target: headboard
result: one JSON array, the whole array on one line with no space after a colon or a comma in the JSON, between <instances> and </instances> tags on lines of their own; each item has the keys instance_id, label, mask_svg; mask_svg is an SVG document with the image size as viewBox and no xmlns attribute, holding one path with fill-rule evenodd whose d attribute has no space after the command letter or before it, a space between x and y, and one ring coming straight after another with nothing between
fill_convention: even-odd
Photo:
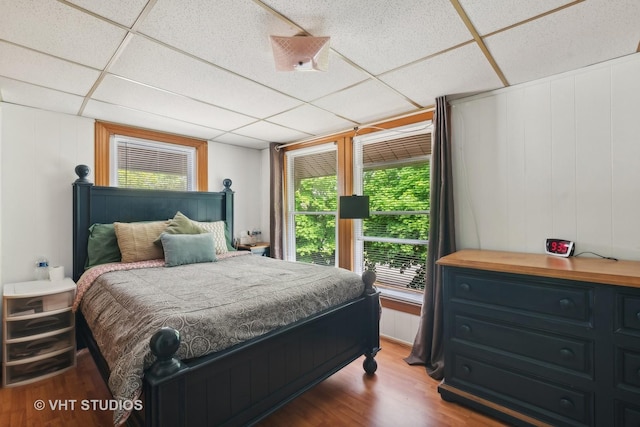
<instances>
[{"instance_id":1,"label":"headboard","mask_svg":"<svg viewBox=\"0 0 640 427\"><path fill-rule=\"evenodd\" d=\"M73 278L76 282L83 273L87 255L87 245L90 226L95 223L109 224L115 222L128 222L172 219L178 210L191 219L199 221L225 221L231 236L233 236L233 220L234 216L232 183L230 179L223 180L224 189L219 192L193 192L131 189L112 187L103 187L95 186L86 179L88 168L80 164L75 170L79 177L73 184Z\"/></svg>"}]
</instances>

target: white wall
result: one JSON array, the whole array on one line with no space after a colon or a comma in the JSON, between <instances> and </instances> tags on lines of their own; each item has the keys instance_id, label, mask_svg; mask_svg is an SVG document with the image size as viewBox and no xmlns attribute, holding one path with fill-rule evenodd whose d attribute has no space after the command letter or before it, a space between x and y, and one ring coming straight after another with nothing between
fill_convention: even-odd
<instances>
[{"instance_id":1,"label":"white wall","mask_svg":"<svg viewBox=\"0 0 640 427\"><path fill-rule=\"evenodd\" d=\"M64 265L66 273L72 270L72 194L71 183L77 178L74 172L75 165L82 163L93 168L94 150L94 137L93 120L9 104L0 103L2 114L1 136L2 140L0 204L2 214L0 227L2 231L0 262L2 267L0 280L2 284L33 279L35 263L39 255L45 255L52 265Z\"/></svg>"},{"instance_id":2,"label":"white wall","mask_svg":"<svg viewBox=\"0 0 640 427\"><path fill-rule=\"evenodd\" d=\"M2 211L1 207L2 193L2 158L3 136L3 131L2 133L3 125L3 120L2 122L3 114L3 110L1 100L2 100L0 92L0 290L3 288L1 279L2 275L2 247L1 243L3 239L2 238ZM0 304L0 318L2 315L2 308ZM2 333L0 330L0 340Z\"/></svg>"},{"instance_id":3,"label":"white wall","mask_svg":"<svg viewBox=\"0 0 640 427\"><path fill-rule=\"evenodd\" d=\"M234 224L234 237L238 237L240 231L263 227L261 211L263 193L261 189L263 180L262 155L260 150L210 142L208 148L208 161L209 191L219 191L223 189L222 180L228 178L232 180L231 188L234 192L234 209L235 213ZM260 229L263 233L263 239L268 239L268 230Z\"/></svg>"},{"instance_id":4,"label":"white wall","mask_svg":"<svg viewBox=\"0 0 640 427\"><path fill-rule=\"evenodd\" d=\"M262 169L260 186L261 198L261 203L260 210L261 216L260 221L260 225L262 233L263 241L270 241L270 207L271 203L270 196L270 158L269 149L265 149L261 151L261 167Z\"/></svg>"},{"instance_id":5,"label":"white wall","mask_svg":"<svg viewBox=\"0 0 640 427\"><path fill-rule=\"evenodd\" d=\"M418 330L420 318L419 316L383 307L380 320L380 335L408 345L412 346Z\"/></svg>"},{"instance_id":6,"label":"white wall","mask_svg":"<svg viewBox=\"0 0 640 427\"><path fill-rule=\"evenodd\" d=\"M607 256L640 260L640 229L638 218L640 201L640 53L580 70L452 102L452 134L457 244L459 248L474 248L543 253L545 237L559 237L576 241L577 251L591 251Z\"/></svg>"},{"instance_id":7,"label":"white wall","mask_svg":"<svg viewBox=\"0 0 640 427\"><path fill-rule=\"evenodd\" d=\"M0 259L0 284L33 279L35 262L40 255L47 256L52 265L64 265L69 275L72 270L72 182L77 178L73 170L77 164L86 164L94 169L94 121L90 119L19 106L0 102L0 139L1 143L0 170L0 228L1 232ZM235 225L237 230L261 225L261 195L260 182L262 171L262 151L214 143L209 143L209 190L221 191L223 178L232 178L236 204ZM93 181L93 171L88 178Z\"/></svg>"}]
</instances>

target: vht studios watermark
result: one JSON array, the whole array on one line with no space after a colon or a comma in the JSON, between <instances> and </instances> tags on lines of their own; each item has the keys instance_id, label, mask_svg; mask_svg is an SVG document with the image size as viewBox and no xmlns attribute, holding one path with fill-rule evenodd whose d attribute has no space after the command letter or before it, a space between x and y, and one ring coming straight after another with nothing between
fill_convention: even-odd
<instances>
[{"instance_id":1,"label":"vht studios watermark","mask_svg":"<svg viewBox=\"0 0 640 427\"><path fill-rule=\"evenodd\" d=\"M104 411L111 410L123 410L127 411L143 409L143 403L141 400L91 399L85 399L81 400L73 399L65 399L45 400L39 399L34 402L34 408L39 411L46 409L57 411L72 411L76 410L89 411L93 411L100 410Z\"/></svg>"}]
</instances>

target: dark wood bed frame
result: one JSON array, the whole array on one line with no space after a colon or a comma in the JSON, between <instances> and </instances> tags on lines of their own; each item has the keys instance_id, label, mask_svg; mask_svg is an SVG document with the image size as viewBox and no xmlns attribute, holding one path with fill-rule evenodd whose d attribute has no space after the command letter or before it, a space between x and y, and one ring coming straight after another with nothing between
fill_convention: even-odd
<instances>
[{"instance_id":1,"label":"dark wood bed frame","mask_svg":"<svg viewBox=\"0 0 640 427\"><path fill-rule=\"evenodd\" d=\"M359 298L226 350L189 360L179 361L172 357L179 344L179 333L167 327L150 337L150 346L158 361L145 373L142 396L144 410L132 413L127 424L165 427L216 425L252 425L360 357L365 356L363 367L368 374L373 374L378 367L374 357L379 350L379 295L373 286L375 275L364 273L365 293ZM79 177L73 184L73 278L77 281L84 271L89 226L95 223L131 222L172 218L178 210L193 219L203 221L225 220L233 236L233 193L230 180L224 180L222 192L184 192L137 190L95 186L86 179L89 170L81 165L75 168ZM77 313L78 344L89 349L104 379L108 383L109 369L79 309Z\"/></svg>"}]
</instances>

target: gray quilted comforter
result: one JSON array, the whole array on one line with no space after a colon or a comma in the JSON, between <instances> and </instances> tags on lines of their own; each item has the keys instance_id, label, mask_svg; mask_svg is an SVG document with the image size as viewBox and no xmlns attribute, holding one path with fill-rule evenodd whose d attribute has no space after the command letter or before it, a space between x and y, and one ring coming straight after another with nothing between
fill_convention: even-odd
<instances>
[{"instance_id":1,"label":"gray quilted comforter","mask_svg":"<svg viewBox=\"0 0 640 427\"><path fill-rule=\"evenodd\" d=\"M108 272L99 276L82 295L80 307L111 370L109 385L115 399L133 400L138 398L141 391L143 372L154 362L148 344L153 333L163 326L173 327L180 332L181 342L177 357L183 360L222 350L355 298L363 294L364 286L359 275L343 269L283 261L252 255L221 258L217 262L171 267L145 268ZM128 418L128 412L115 411L114 422L117 426Z\"/></svg>"}]
</instances>

